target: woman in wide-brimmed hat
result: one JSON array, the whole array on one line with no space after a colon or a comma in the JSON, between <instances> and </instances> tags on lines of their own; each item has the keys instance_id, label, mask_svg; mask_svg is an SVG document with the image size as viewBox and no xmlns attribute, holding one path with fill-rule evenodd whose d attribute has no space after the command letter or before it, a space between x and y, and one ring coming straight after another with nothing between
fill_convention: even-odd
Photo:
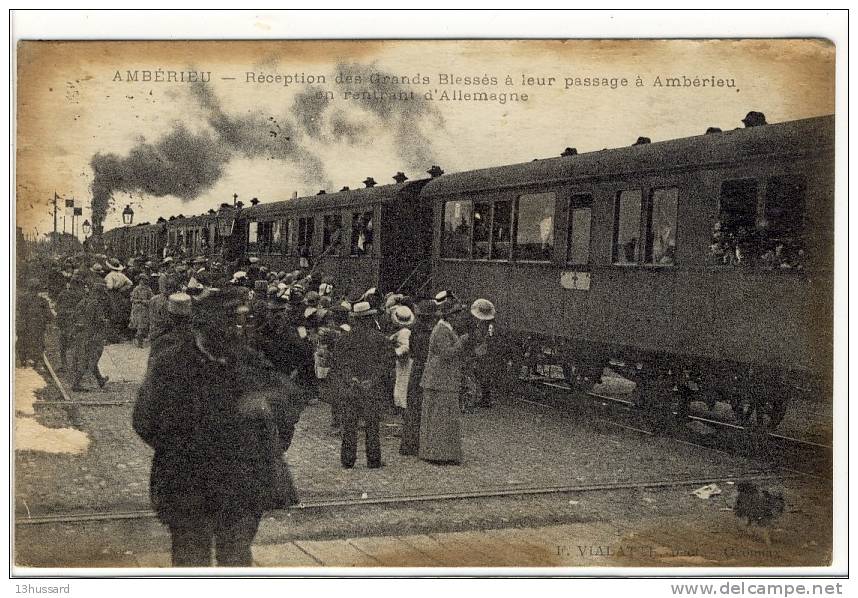
<instances>
[{"instance_id":1,"label":"woman in wide-brimmed hat","mask_svg":"<svg viewBox=\"0 0 858 598\"><path fill-rule=\"evenodd\" d=\"M430 298L415 303L413 310L416 319L409 329L409 355L412 361L411 373L408 386L406 411L403 420L400 448L399 452L403 455L417 456L419 447L423 390L420 385L428 355L430 337L436 317L437 306Z\"/></svg>"},{"instance_id":2,"label":"woman in wide-brimmed hat","mask_svg":"<svg viewBox=\"0 0 858 598\"><path fill-rule=\"evenodd\" d=\"M457 334L456 329L463 327L462 316L467 314L466 308L451 295L435 299L440 318L430 335L428 357L421 381L423 392L420 428L419 455L421 459L438 464L460 464L463 458L462 449L461 414L459 399L462 382L462 369L461 358L469 346L469 334Z\"/></svg>"},{"instance_id":3,"label":"woman in wide-brimmed hat","mask_svg":"<svg viewBox=\"0 0 858 598\"><path fill-rule=\"evenodd\" d=\"M409 307L402 305L397 305L390 310L390 317L393 324L397 329L389 338L393 343L396 358L395 367L395 379L393 393L394 405L404 412L408 405L408 388L413 364L413 360L410 355L410 345L411 327L417 318Z\"/></svg>"}]
</instances>

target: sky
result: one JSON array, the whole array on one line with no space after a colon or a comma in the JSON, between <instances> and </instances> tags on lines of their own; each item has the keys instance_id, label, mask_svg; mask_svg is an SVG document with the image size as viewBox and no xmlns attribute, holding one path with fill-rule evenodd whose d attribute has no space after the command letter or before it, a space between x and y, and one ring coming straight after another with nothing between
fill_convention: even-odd
<instances>
[{"instance_id":1,"label":"sky","mask_svg":"<svg viewBox=\"0 0 858 598\"><path fill-rule=\"evenodd\" d=\"M710 126L734 129L749 110L763 111L771 123L834 113L834 46L822 40L563 40L523 41L20 42L17 50L16 113L16 217L25 234L44 234L53 229L52 197L72 198L91 222L93 208L103 213L105 230L120 225L122 208L131 204L135 224L173 215L201 214L238 194L246 204L254 196L266 202L359 186L368 175L384 185L399 171L417 180L435 163L448 173L560 155L568 145L582 152L629 145L642 135L656 141L701 134ZM454 98L455 93L496 93L488 102ZM667 78L688 79L689 86L667 87ZM599 79L600 86L587 85L584 78ZM60 209L57 229L64 227Z\"/></svg>"}]
</instances>

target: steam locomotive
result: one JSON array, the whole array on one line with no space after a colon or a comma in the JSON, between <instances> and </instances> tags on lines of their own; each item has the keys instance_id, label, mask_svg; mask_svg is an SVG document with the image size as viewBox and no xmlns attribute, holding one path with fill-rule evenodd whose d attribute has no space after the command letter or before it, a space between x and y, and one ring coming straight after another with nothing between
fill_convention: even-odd
<instances>
[{"instance_id":1,"label":"steam locomotive","mask_svg":"<svg viewBox=\"0 0 858 598\"><path fill-rule=\"evenodd\" d=\"M163 252L164 247L180 247L189 255L217 252L230 258L256 256L271 268L290 271L303 262L316 263L354 294L371 287L426 296L445 288L464 298L485 297L498 307L497 329L512 371L540 362L557 364L570 385L586 389L598 383L607 365L635 383L635 402L654 413L686 413L691 400L727 401L739 423L772 430L781 422L790 402L802 395L830 394L833 357L834 116L827 116L725 131L710 129L703 135L653 143L643 137L628 147L581 153L569 147L558 157L446 175L435 166L426 178L410 182L399 172L393 184L379 186L368 178L363 188L239 208L224 205L206 215L118 229L104 234L120 255Z\"/></svg>"}]
</instances>

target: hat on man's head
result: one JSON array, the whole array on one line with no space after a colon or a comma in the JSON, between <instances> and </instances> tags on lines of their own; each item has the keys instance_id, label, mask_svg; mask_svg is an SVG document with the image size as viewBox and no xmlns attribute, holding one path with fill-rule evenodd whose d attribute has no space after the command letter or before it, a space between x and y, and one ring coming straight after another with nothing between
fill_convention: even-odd
<instances>
[{"instance_id":1,"label":"hat on man's head","mask_svg":"<svg viewBox=\"0 0 858 598\"><path fill-rule=\"evenodd\" d=\"M496 315L496 308L492 302L483 298L479 298L474 301L470 308L470 311L473 316L480 320L487 321L494 320Z\"/></svg>"},{"instance_id":2,"label":"hat on man's head","mask_svg":"<svg viewBox=\"0 0 858 598\"><path fill-rule=\"evenodd\" d=\"M114 258L109 258L106 263L107 267L114 271L123 271L125 268L118 259Z\"/></svg>"},{"instance_id":3,"label":"hat on man's head","mask_svg":"<svg viewBox=\"0 0 858 598\"><path fill-rule=\"evenodd\" d=\"M173 257L171 256L166 256L162 261L163 264L167 264L171 263L175 261Z\"/></svg>"},{"instance_id":4,"label":"hat on man's head","mask_svg":"<svg viewBox=\"0 0 858 598\"><path fill-rule=\"evenodd\" d=\"M244 271L236 271L232 276L232 282L235 283L242 281L247 278L247 273Z\"/></svg>"},{"instance_id":5,"label":"hat on man's head","mask_svg":"<svg viewBox=\"0 0 858 598\"><path fill-rule=\"evenodd\" d=\"M750 111L741 122L747 127L761 126L767 124L765 116L762 112L754 111Z\"/></svg>"},{"instance_id":6,"label":"hat on man's head","mask_svg":"<svg viewBox=\"0 0 858 598\"><path fill-rule=\"evenodd\" d=\"M255 264L259 262L260 260L260 258L255 256L251 256L248 260L250 264Z\"/></svg>"},{"instance_id":7,"label":"hat on man's head","mask_svg":"<svg viewBox=\"0 0 858 598\"><path fill-rule=\"evenodd\" d=\"M195 314L202 320L216 319L223 318L230 319L237 314L246 313L249 309L246 304L246 295L240 288L232 287L226 287L222 289L207 289L208 292L204 293L195 304Z\"/></svg>"},{"instance_id":8,"label":"hat on man's head","mask_svg":"<svg viewBox=\"0 0 858 598\"><path fill-rule=\"evenodd\" d=\"M377 310L372 308L369 302L365 301L360 301L353 304L350 314L351 318L362 318L372 316L378 313Z\"/></svg>"},{"instance_id":9,"label":"hat on man's head","mask_svg":"<svg viewBox=\"0 0 858 598\"><path fill-rule=\"evenodd\" d=\"M148 282L149 276L145 273L141 273L137 275L136 280L138 282Z\"/></svg>"},{"instance_id":10,"label":"hat on man's head","mask_svg":"<svg viewBox=\"0 0 858 598\"><path fill-rule=\"evenodd\" d=\"M192 302L191 298L188 294L179 292L172 294L168 297L167 311L171 314L188 317L191 316L192 310Z\"/></svg>"},{"instance_id":11,"label":"hat on man's head","mask_svg":"<svg viewBox=\"0 0 858 598\"><path fill-rule=\"evenodd\" d=\"M458 298L451 292L447 290L442 290L435 295L434 300L435 304L440 306L443 303L451 300L458 303Z\"/></svg>"},{"instance_id":12,"label":"hat on man's head","mask_svg":"<svg viewBox=\"0 0 858 598\"><path fill-rule=\"evenodd\" d=\"M193 264L204 264L208 262L207 258L201 256L194 258L192 261Z\"/></svg>"},{"instance_id":13,"label":"hat on man's head","mask_svg":"<svg viewBox=\"0 0 858 598\"><path fill-rule=\"evenodd\" d=\"M393 323L401 327L410 327L416 321L416 317L410 308L403 305L401 305L394 308L391 313L391 318Z\"/></svg>"},{"instance_id":14,"label":"hat on man's head","mask_svg":"<svg viewBox=\"0 0 858 598\"><path fill-rule=\"evenodd\" d=\"M96 262L90 267L90 271L91 271L98 274L103 274L105 273L104 269L100 263Z\"/></svg>"}]
</instances>

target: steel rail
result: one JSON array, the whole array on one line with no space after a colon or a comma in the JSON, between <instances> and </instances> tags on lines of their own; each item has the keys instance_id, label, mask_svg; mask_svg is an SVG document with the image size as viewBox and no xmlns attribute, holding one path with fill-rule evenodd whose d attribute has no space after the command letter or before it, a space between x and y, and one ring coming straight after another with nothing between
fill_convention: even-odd
<instances>
[{"instance_id":1,"label":"steel rail","mask_svg":"<svg viewBox=\"0 0 858 598\"><path fill-rule=\"evenodd\" d=\"M744 475L731 475L670 480L655 480L635 482L609 482L605 483L551 486L530 486L510 487L456 492L372 497L374 498L354 498L319 500L305 502L282 509L277 509L269 512L292 511L304 511L337 507L368 506L413 503L437 501L532 495L541 495L643 489L651 488L656 489L695 486L744 480L753 480L762 481L783 479L785 476L764 472L750 472ZM20 517L16 515L15 525L33 525L57 523L81 523L85 522L153 518L157 515L150 509L123 511L79 513L61 513Z\"/></svg>"}]
</instances>

